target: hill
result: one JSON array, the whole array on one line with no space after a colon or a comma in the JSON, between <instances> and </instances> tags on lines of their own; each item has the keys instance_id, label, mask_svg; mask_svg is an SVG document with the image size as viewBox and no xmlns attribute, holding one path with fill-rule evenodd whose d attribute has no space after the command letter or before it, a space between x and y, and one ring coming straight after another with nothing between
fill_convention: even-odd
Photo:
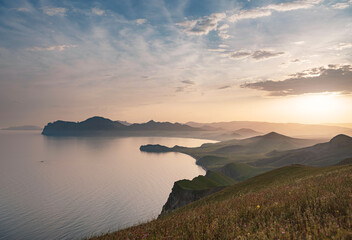
<instances>
[{"instance_id":1,"label":"hill","mask_svg":"<svg viewBox=\"0 0 352 240\"><path fill-rule=\"evenodd\" d=\"M216 143L204 144L200 147L196 148L188 148L177 146L170 148L158 145L149 145L141 147L141 151L146 151L151 152L155 151L160 152L179 152L187 154L195 158L197 164L201 166L205 169L220 173L236 181L242 181L259 174L276 168L293 164L303 164L313 166L324 166L333 165L345 159L352 157L352 138L345 135L339 135L333 138L328 142L314 145L315 140L293 138L273 132L262 136L239 140L235 139ZM218 186L208 185L208 190L206 193L204 189L196 189L199 185L192 180L188 182L188 186L194 185L192 194L188 188L187 195L205 196L215 192L221 190ZM202 190L203 194L198 194L196 190ZM180 192L187 189L175 188ZM193 200L200 199L195 197L187 199ZM170 197L177 196L171 192ZM181 198L183 198L183 194L178 194ZM203 181L209 176L205 175ZM169 210L164 205L165 211Z\"/></svg>"},{"instance_id":2,"label":"hill","mask_svg":"<svg viewBox=\"0 0 352 240\"><path fill-rule=\"evenodd\" d=\"M345 134L350 135L352 134L352 128L348 125L330 126L323 124L322 125L316 124L285 123L258 122L254 121L233 121L229 122L219 122L207 123L187 122L186 124L193 127L206 126L217 128L221 128L225 130L231 131L235 131L242 128L249 128L259 132L266 133L273 131L282 133L283 134L296 137L311 138L330 138L336 135L341 133Z\"/></svg>"},{"instance_id":3,"label":"hill","mask_svg":"<svg viewBox=\"0 0 352 240\"><path fill-rule=\"evenodd\" d=\"M184 153L190 155L196 159L198 164L208 170L216 169L232 162L241 162L248 163L258 159L263 158L270 152L277 151L282 151L310 146L320 141L316 140L292 138L273 132L264 135L240 140L236 139L214 143L204 144L200 147L195 148L191 148L176 146L172 148L163 147L163 151L171 151ZM153 152L155 150L155 145L147 145L141 147L141 151L146 151Z\"/></svg>"},{"instance_id":4,"label":"hill","mask_svg":"<svg viewBox=\"0 0 352 240\"><path fill-rule=\"evenodd\" d=\"M239 129L233 132L237 134L238 134L244 138L248 138L260 135L262 135L262 133L249 128L243 128Z\"/></svg>"},{"instance_id":5,"label":"hill","mask_svg":"<svg viewBox=\"0 0 352 240\"><path fill-rule=\"evenodd\" d=\"M199 131L203 129L198 128L194 128L187 125L178 123L162 122L156 122L152 120L148 122L140 124L131 124L128 128L128 130L141 131Z\"/></svg>"},{"instance_id":6,"label":"hill","mask_svg":"<svg viewBox=\"0 0 352 240\"><path fill-rule=\"evenodd\" d=\"M82 133L86 133L98 131L107 131L120 130L128 127L120 123L112 121L112 120L101 117L96 116L85 120L81 122L72 122L59 120L52 123L48 123L44 128L42 134L45 135L74 135Z\"/></svg>"},{"instance_id":7,"label":"hill","mask_svg":"<svg viewBox=\"0 0 352 240\"><path fill-rule=\"evenodd\" d=\"M345 159L336 164L337 165L347 165L352 164L352 158L348 158L346 159Z\"/></svg>"},{"instance_id":8,"label":"hill","mask_svg":"<svg viewBox=\"0 0 352 240\"><path fill-rule=\"evenodd\" d=\"M226 188L216 193L192 203L150 222L115 232L91 238L104 240L111 239L352 239L352 165L327 167L310 167L299 165L294 165L277 169L260 175Z\"/></svg>"},{"instance_id":9,"label":"hill","mask_svg":"<svg viewBox=\"0 0 352 240\"><path fill-rule=\"evenodd\" d=\"M313 166L324 166L333 165L347 158L352 157L352 138L346 135L341 134L333 138L328 142L315 145L310 147L286 151L280 152L274 152L270 153L268 158L258 160L253 163L256 166L264 166L279 167L292 164L305 164Z\"/></svg>"},{"instance_id":10,"label":"hill","mask_svg":"<svg viewBox=\"0 0 352 240\"><path fill-rule=\"evenodd\" d=\"M205 176L200 175L191 180L186 179L175 182L167 201L162 209L161 216L176 209L214 193L228 186L235 184L237 181L232 178L227 176L219 171L207 171Z\"/></svg>"},{"instance_id":11,"label":"hill","mask_svg":"<svg viewBox=\"0 0 352 240\"><path fill-rule=\"evenodd\" d=\"M188 154L195 158L197 164L201 166L209 172L231 179L236 182L244 180L274 168L267 165L253 166L249 165L253 161L261 158L265 156L269 153L277 152L277 150L284 150L307 146L316 142L314 140L300 139L293 138L273 132L265 135L241 140L236 139L217 143L208 144L204 144L200 147L196 148L189 148L177 146L171 148L159 145L147 145L139 147L141 151L162 153L169 152L179 152ZM175 183L171 193L167 202L163 208L163 212L167 212L215 192L221 190L220 186L228 186L234 183L228 180L225 185L219 178L213 179L209 179L209 173L204 176L200 176L191 180L182 180ZM187 182L187 187L186 189L182 183ZM202 184L199 183L201 179Z\"/></svg>"},{"instance_id":12,"label":"hill","mask_svg":"<svg viewBox=\"0 0 352 240\"><path fill-rule=\"evenodd\" d=\"M81 135L112 134L110 135L119 134L125 135L132 134L130 135L137 134L134 132L146 132L150 131L161 132L169 131L170 132L177 131L181 132L200 131L204 131L201 129L195 128L182 124L177 123L161 122L150 121L146 123L138 124L131 124L125 125L118 121L113 121L109 119L101 117L96 116L81 122L72 122L59 120L52 123L48 123L44 128L42 134L45 135L57 136L64 135L73 135L71 136Z\"/></svg>"}]
</instances>

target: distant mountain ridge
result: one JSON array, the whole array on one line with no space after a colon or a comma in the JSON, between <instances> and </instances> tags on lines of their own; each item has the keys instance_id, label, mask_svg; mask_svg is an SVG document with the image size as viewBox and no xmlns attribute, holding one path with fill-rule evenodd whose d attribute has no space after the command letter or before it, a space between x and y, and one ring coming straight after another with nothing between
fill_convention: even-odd
<instances>
[{"instance_id":1,"label":"distant mountain ridge","mask_svg":"<svg viewBox=\"0 0 352 240\"><path fill-rule=\"evenodd\" d=\"M239 129L233 132L240 135L244 138L254 137L255 136L262 135L262 133L249 128L243 128Z\"/></svg>"},{"instance_id":2,"label":"distant mountain ridge","mask_svg":"<svg viewBox=\"0 0 352 240\"><path fill-rule=\"evenodd\" d=\"M321 143L308 147L284 151L278 151L269 153L267 158L257 160L253 165L260 166L266 166L279 167L288 165L293 164L303 164L313 166L327 166L337 164L341 161L352 157L352 138L346 135L340 134L331 139L329 142Z\"/></svg>"},{"instance_id":3,"label":"distant mountain ridge","mask_svg":"<svg viewBox=\"0 0 352 240\"><path fill-rule=\"evenodd\" d=\"M186 124L192 127L204 127L221 128L225 130L232 131L237 131L238 129L247 128L263 133L271 132L272 131L279 132L286 135L305 138L314 136L321 138L330 138L338 134L344 133L342 134L352 135L352 124L346 124L330 125L324 124L312 124L290 123L276 123L270 122L248 121L232 121L228 122L213 122L209 123L187 122ZM246 137L251 137L249 136L243 136Z\"/></svg>"},{"instance_id":4,"label":"distant mountain ridge","mask_svg":"<svg viewBox=\"0 0 352 240\"><path fill-rule=\"evenodd\" d=\"M213 144L208 145L216 148L216 152L220 153L222 149L224 150L228 150L232 149L231 153L240 153L238 152L247 153L264 153L275 150L281 151L293 149L300 148L312 145L317 142L316 140L293 138L274 132L270 132L270 133L263 135L253 137L239 140L237 139L225 141Z\"/></svg>"},{"instance_id":5,"label":"distant mountain ridge","mask_svg":"<svg viewBox=\"0 0 352 240\"><path fill-rule=\"evenodd\" d=\"M146 131L204 131L199 128L194 128L184 124L165 122L156 122L152 120L146 123L125 125L120 122L122 121L113 121L109 119L101 117L95 116L80 122L72 122L59 120L52 123L48 123L44 128L42 134L45 135L77 135L94 133L99 132L111 133L111 134L119 132Z\"/></svg>"},{"instance_id":6,"label":"distant mountain ridge","mask_svg":"<svg viewBox=\"0 0 352 240\"><path fill-rule=\"evenodd\" d=\"M4 128L0 129L2 130L42 130L42 128L38 126L30 125L24 125L22 126L16 126Z\"/></svg>"}]
</instances>

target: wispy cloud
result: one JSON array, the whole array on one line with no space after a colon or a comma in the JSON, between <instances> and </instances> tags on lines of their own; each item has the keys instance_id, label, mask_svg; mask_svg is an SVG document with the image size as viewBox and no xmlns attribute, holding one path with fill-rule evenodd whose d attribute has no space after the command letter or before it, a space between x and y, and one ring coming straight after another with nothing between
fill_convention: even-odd
<instances>
[{"instance_id":1,"label":"wispy cloud","mask_svg":"<svg viewBox=\"0 0 352 240\"><path fill-rule=\"evenodd\" d=\"M305 43L305 41L295 41L297 42L293 42L293 44L297 45L301 45Z\"/></svg>"},{"instance_id":2,"label":"wispy cloud","mask_svg":"<svg viewBox=\"0 0 352 240\"><path fill-rule=\"evenodd\" d=\"M256 60L260 60L265 59L276 57L284 54L284 52L280 52L269 50L258 50L254 51L246 50L241 50L239 51L231 52L224 55L226 55L230 57L230 58L239 59L250 57Z\"/></svg>"},{"instance_id":3,"label":"wispy cloud","mask_svg":"<svg viewBox=\"0 0 352 240\"><path fill-rule=\"evenodd\" d=\"M182 81L181 82L188 85L193 85L196 83L194 81L190 80L184 80Z\"/></svg>"},{"instance_id":4,"label":"wispy cloud","mask_svg":"<svg viewBox=\"0 0 352 240\"><path fill-rule=\"evenodd\" d=\"M217 89L221 90L231 88L231 86L229 85L225 85L217 88Z\"/></svg>"},{"instance_id":5,"label":"wispy cloud","mask_svg":"<svg viewBox=\"0 0 352 240\"><path fill-rule=\"evenodd\" d=\"M266 91L272 96L277 96L298 95L308 93L337 92L348 94L352 92L352 65L330 65L326 67L315 68L305 71L294 74L293 77L286 79L282 81L275 81L269 80L252 83L246 83L241 85L242 88L248 88Z\"/></svg>"},{"instance_id":6,"label":"wispy cloud","mask_svg":"<svg viewBox=\"0 0 352 240\"><path fill-rule=\"evenodd\" d=\"M340 43L334 46L330 48L332 49L335 50L342 50L350 48L352 48L352 43Z\"/></svg>"},{"instance_id":7,"label":"wispy cloud","mask_svg":"<svg viewBox=\"0 0 352 240\"><path fill-rule=\"evenodd\" d=\"M55 8L47 7L43 7L42 10L46 15L53 16L57 15L60 16L65 16L67 11L67 10L68 9L59 7Z\"/></svg>"},{"instance_id":8,"label":"wispy cloud","mask_svg":"<svg viewBox=\"0 0 352 240\"><path fill-rule=\"evenodd\" d=\"M345 9L351 6L352 4L352 0L345 2L339 2L332 5L331 6L332 8L337 9Z\"/></svg>"},{"instance_id":9,"label":"wispy cloud","mask_svg":"<svg viewBox=\"0 0 352 240\"><path fill-rule=\"evenodd\" d=\"M243 10L227 18L230 22L234 22L246 19L254 19L256 18L269 16L271 15L271 11L267 9L266 9L258 8L260 9L244 10Z\"/></svg>"},{"instance_id":10,"label":"wispy cloud","mask_svg":"<svg viewBox=\"0 0 352 240\"><path fill-rule=\"evenodd\" d=\"M26 50L33 51L63 51L67 49L68 48L75 48L78 46L76 45L55 45L57 46L41 47L35 47L29 48Z\"/></svg>"},{"instance_id":11,"label":"wispy cloud","mask_svg":"<svg viewBox=\"0 0 352 240\"><path fill-rule=\"evenodd\" d=\"M284 52L279 52L263 50L259 50L255 51L252 55L252 59L253 58L257 60L259 60L269 58L276 57L284 54Z\"/></svg>"},{"instance_id":12,"label":"wispy cloud","mask_svg":"<svg viewBox=\"0 0 352 240\"><path fill-rule=\"evenodd\" d=\"M227 52L228 50L227 49L219 48L216 48L212 49L208 49L208 51L213 52Z\"/></svg>"},{"instance_id":13,"label":"wispy cloud","mask_svg":"<svg viewBox=\"0 0 352 240\"><path fill-rule=\"evenodd\" d=\"M30 9L28 8L17 8L14 10L21 12L30 12Z\"/></svg>"},{"instance_id":14,"label":"wispy cloud","mask_svg":"<svg viewBox=\"0 0 352 240\"><path fill-rule=\"evenodd\" d=\"M140 25L147 23L147 19L136 19L136 23Z\"/></svg>"},{"instance_id":15,"label":"wispy cloud","mask_svg":"<svg viewBox=\"0 0 352 240\"><path fill-rule=\"evenodd\" d=\"M185 88L186 87L177 87L175 91L178 92L184 92Z\"/></svg>"},{"instance_id":16,"label":"wispy cloud","mask_svg":"<svg viewBox=\"0 0 352 240\"><path fill-rule=\"evenodd\" d=\"M218 27L217 31L218 29L218 36L222 38L223 39L229 39L231 37L228 33L229 26L228 24L224 24L222 25L219 27Z\"/></svg>"},{"instance_id":17,"label":"wispy cloud","mask_svg":"<svg viewBox=\"0 0 352 240\"><path fill-rule=\"evenodd\" d=\"M91 10L93 14L100 16L104 15L105 13L105 11L101 9L97 8L92 8Z\"/></svg>"},{"instance_id":18,"label":"wispy cloud","mask_svg":"<svg viewBox=\"0 0 352 240\"><path fill-rule=\"evenodd\" d=\"M238 51L232 52L228 54L227 54L230 58L239 59L246 58L252 55L252 52L248 50L242 50Z\"/></svg>"},{"instance_id":19,"label":"wispy cloud","mask_svg":"<svg viewBox=\"0 0 352 240\"><path fill-rule=\"evenodd\" d=\"M277 4L272 4L262 8L265 9L269 9L271 10L283 12L284 11L289 11L301 9L307 9L312 7L324 1L322 0L297 0L299 1L288 2Z\"/></svg>"},{"instance_id":20,"label":"wispy cloud","mask_svg":"<svg viewBox=\"0 0 352 240\"><path fill-rule=\"evenodd\" d=\"M209 16L195 20L190 20L175 24L183 28L186 33L192 35L205 35L209 33L211 31L217 29L218 25L218 23L226 17L226 13L214 13Z\"/></svg>"},{"instance_id":21,"label":"wispy cloud","mask_svg":"<svg viewBox=\"0 0 352 240\"><path fill-rule=\"evenodd\" d=\"M236 13L229 16L226 15L226 13L215 13L209 16L204 17L196 20L190 20L182 22L175 24L183 28L185 32L191 35L207 35L210 31L217 30L219 36L223 39L227 39L231 37L228 33L229 24L224 24L218 27L220 21L226 20L232 23L247 19L253 19L270 16L273 11L282 12L297 10L302 9L307 9L312 7L322 2L324 0L300 0L296 1L276 4L272 4L262 7L237 11Z\"/></svg>"}]
</instances>

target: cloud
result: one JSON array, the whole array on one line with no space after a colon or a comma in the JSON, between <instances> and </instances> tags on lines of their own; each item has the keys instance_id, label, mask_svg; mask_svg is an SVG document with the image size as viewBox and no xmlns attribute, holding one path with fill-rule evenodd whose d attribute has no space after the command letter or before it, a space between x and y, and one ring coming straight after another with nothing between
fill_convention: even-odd
<instances>
[{"instance_id":1,"label":"cloud","mask_svg":"<svg viewBox=\"0 0 352 240\"><path fill-rule=\"evenodd\" d=\"M101 9L97 8L92 8L91 10L93 14L100 16L104 15L105 13L105 11Z\"/></svg>"},{"instance_id":2,"label":"cloud","mask_svg":"<svg viewBox=\"0 0 352 240\"><path fill-rule=\"evenodd\" d=\"M332 47L331 49L336 50L341 50L349 48L352 48L352 43L340 43L337 45Z\"/></svg>"},{"instance_id":3,"label":"cloud","mask_svg":"<svg viewBox=\"0 0 352 240\"><path fill-rule=\"evenodd\" d=\"M256 51L252 54L252 58L256 59L257 60L269 58L275 57L281 55L285 53L283 52L278 52L262 50L258 50Z\"/></svg>"},{"instance_id":4,"label":"cloud","mask_svg":"<svg viewBox=\"0 0 352 240\"><path fill-rule=\"evenodd\" d=\"M262 17L270 16L273 11L283 12L301 9L307 9L312 7L322 2L324 0L299 0L297 1L289 2L277 4L271 4L263 7L247 10L241 10L236 13L232 15L227 17L225 13L215 13L196 20L190 20L178 23L175 25L182 27L187 34L192 35L207 35L210 31L217 30L218 32L218 36L223 39L227 39L231 37L228 33L229 24L224 24L218 27L220 21L227 20L233 23L241 20L248 19L254 19Z\"/></svg>"},{"instance_id":5,"label":"cloud","mask_svg":"<svg viewBox=\"0 0 352 240\"><path fill-rule=\"evenodd\" d=\"M273 96L277 96L298 95L308 93L337 92L348 94L352 92L352 65L335 65L331 64L326 67L315 68L294 74L293 77L286 79L282 81L275 81L269 80L252 83L246 83L241 85L242 88L248 88L260 90L269 92L269 95Z\"/></svg>"},{"instance_id":6,"label":"cloud","mask_svg":"<svg viewBox=\"0 0 352 240\"><path fill-rule=\"evenodd\" d=\"M195 20L191 20L178 23L175 25L182 27L187 34L192 35L207 35L210 31L215 30L217 29L219 21L223 20L226 16L226 14L224 13L215 13L205 17Z\"/></svg>"},{"instance_id":7,"label":"cloud","mask_svg":"<svg viewBox=\"0 0 352 240\"><path fill-rule=\"evenodd\" d=\"M186 87L177 87L176 90L176 92L184 92L185 88Z\"/></svg>"},{"instance_id":8,"label":"cloud","mask_svg":"<svg viewBox=\"0 0 352 240\"><path fill-rule=\"evenodd\" d=\"M42 47L35 47L29 48L26 50L33 51L61 51L59 52L63 51L68 48L75 48L78 46L76 45L56 45L56 46Z\"/></svg>"},{"instance_id":9,"label":"cloud","mask_svg":"<svg viewBox=\"0 0 352 240\"><path fill-rule=\"evenodd\" d=\"M352 5L352 1L351 0L347 2L342 2L336 3L330 6L333 8L336 9L345 9L351 6Z\"/></svg>"},{"instance_id":10,"label":"cloud","mask_svg":"<svg viewBox=\"0 0 352 240\"><path fill-rule=\"evenodd\" d=\"M63 8L59 7L61 8L53 8L47 7L43 7L42 9L45 14L50 16L54 16L56 15L61 16L65 16L65 15L67 11L67 9Z\"/></svg>"},{"instance_id":11,"label":"cloud","mask_svg":"<svg viewBox=\"0 0 352 240\"><path fill-rule=\"evenodd\" d=\"M229 17L228 19L230 22L234 22L246 19L252 19L269 16L272 14L272 11L283 12L301 9L307 9L312 7L317 4L321 3L324 0L297 0L299 1L288 2L277 4L271 4L267 6L262 7L248 10L242 10L235 14Z\"/></svg>"},{"instance_id":12,"label":"cloud","mask_svg":"<svg viewBox=\"0 0 352 240\"><path fill-rule=\"evenodd\" d=\"M136 19L136 23L140 25L147 23L147 19Z\"/></svg>"},{"instance_id":13,"label":"cloud","mask_svg":"<svg viewBox=\"0 0 352 240\"><path fill-rule=\"evenodd\" d=\"M220 32L218 32L218 36L223 39L229 39L231 37L228 33L229 26L228 24L224 24L222 25L216 29Z\"/></svg>"},{"instance_id":14,"label":"cloud","mask_svg":"<svg viewBox=\"0 0 352 240\"><path fill-rule=\"evenodd\" d=\"M250 10L243 10L238 13L231 16L227 19L231 22L235 22L246 19L253 19L261 17L269 16L271 15L271 11L266 9L254 9Z\"/></svg>"},{"instance_id":15,"label":"cloud","mask_svg":"<svg viewBox=\"0 0 352 240\"><path fill-rule=\"evenodd\" d=\"M295 41L297 42L293 42L293 44L297 45L301 45L305 43L305 41Z\"/></svg>"},{"instance_id":16,"label":"cloud","mask_svg":"<svg viewBox=\"0 0 352 240\"><path fill-rule=\"evenodd\" d=\"M296 10L301 9L307 9L312 7L322 2L324 0L297 0L299 1L288 2L277 4L272 4L262 8L267 9L268 9L281 12L288 11Z\"/></svg>"},{"instance_id":17,"label":"cloud","mask_svg":"<svg viewBox=\"0 0 352 240\"><path fill-rule=\"evenodd\" d=\"M188 85L193 85L196 83L194 81L188 80L184 80L182 81L181 82Z\"/></svg>"},{"instance_id":18,"label":"cloud","mask_svg":"<svg viewBox=\"0 0 352 240\"><path fill-rule=\"evenodd\" d=\"M222 86L216 89L223 90L221 89L226 89L232 87L229 85L224 85L226 86Z\"/></svg>"},{"instance_id":19,"label":"cloud","mask_svg":"<svg viewBox=\"0 0 352 240\"><path fill-rule=\"evenodd\" d=\"M230 53L230 57L233 58L238 59L245 58L251 56L252 52L251 51L243 50L239 50L241 51L237 51Z\"/></svg>"},{"instance_id":20,"label":"cloud","mask_svg":"<svg viewBox=\"0 0 352 240\"><path fill-rule=\"evenodd\" d=\"M30 9L28 8L16 8L15 10L19 12L30 12Z\"/></svg>"},{"instance_id":21,"label":"cloud","mask_svg":"<svg viewBox=\"0 0 352 240\"><path fill-rule=\"evenodd\" d=\"M216 48L214 49L208 49L208 51L213 52L225 52L228 50L220 48Z\"/></svg>"},{"instance_id":22,"label":"cloud","mask_svg":"<svg viewBox=\"0 0 352 240\"><path fill-rule=\"evenodd\" d=\"M284 54L284 52L277 52L269 50L258 50L254 51L246 50L242 50L233 52L227 54L230 58L239 59L250 57L256 60L260 60L265 59L276 57Z\"/></svg>"}]
</instances>

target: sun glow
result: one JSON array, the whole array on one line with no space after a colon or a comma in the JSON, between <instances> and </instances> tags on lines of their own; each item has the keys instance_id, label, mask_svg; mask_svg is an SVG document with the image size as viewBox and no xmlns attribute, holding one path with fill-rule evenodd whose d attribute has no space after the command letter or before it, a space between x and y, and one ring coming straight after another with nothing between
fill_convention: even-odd
<instances>
[{"instance_id":1,"label":"sun glow","mask_svg":"<svg viewBox=\"0 0 352 240\"><path fill-rule=\"evenodd\" d=\"M341 106L343 106L343 101L342 97L338 94L334 93L321 93L319 94L309 94L305 95L292 99L291 106L293 111L297 114L299 114L305 119L312 122L326 122L340 114L341 110Z\"/></svg>"}]
</instances>

